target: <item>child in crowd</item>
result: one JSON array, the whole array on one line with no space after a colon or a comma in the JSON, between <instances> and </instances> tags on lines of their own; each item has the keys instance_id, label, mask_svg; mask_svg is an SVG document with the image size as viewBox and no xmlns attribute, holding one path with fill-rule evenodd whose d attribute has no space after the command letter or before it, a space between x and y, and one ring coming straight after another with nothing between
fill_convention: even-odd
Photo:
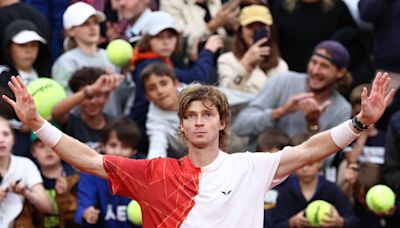
<instances>
[{"instance_id":1,"label":"child in crowd","mask_svg":"<svg viewBox=\"0 0 400 228\"><path fill-rule=\"evenodd\" d=\"M130 201L129 198L111 194L108 181L99 177L84 173L81 173L81 175L78 186L78 208L75 214L75 222L84 226L94 225L97 227L134 227L127 217L127 206ZM132 121L127 119L121 119L109 123L105 128L102 134L101 141L101 152L107 155L121 156L131 158L136 154L136 147L140 137L140 134L136 124Z\"/></svg>"},{"instance_id":2,"label":"child in crowd","mask_svg":"<svg viewBox=\"0 0 400 228\"><path fill-rule=\"evenodd\" d=\"M361 136L349 147L344 149L344 152L346 152L346 160L351 163L354 162L368 162L381 165L384 163L385 141L385 132L376 128L373 124L367 131L363 132ZM352 110L353 116L361 110L361 104L356 102L361 102L361 97L362 89L365 87L370 90L371 84L363 84L358 86L353 89L350 95L350 102L352 106Z\"/></svg>"},{"instance_id":3,"label":"child in crowd","mask_svg":"<svg viewBox=\"0 0 400 228\"><path fill-rule=\"evenodd\" d=\"M375 125L371 125L366 131L362 133L358 139L354 141L351 145L343 149L343 151L346 159L342 161L339 167L338 178L337 184L342 185L346 185L346 183L343 183L344 179L344 171L349 165L353 163L357 166L359 162L362 163L368 163L377 164L379 169L384 163L385 145L386 137L386 133L382 130L375 127ZM349 99L352 106L352 110L353 116L360 111L361 107L357 102L361 102L360 96L363 88L366 87L370 90L371 84L361 84L353 89L350 95Z\"/></svg>"},{"instance_id":4,"label":"child in crowd","mask_svg":"<svg viewBox=\"0 0 400 228\"><path fill-rule=\"evenodd\" d=\"M288 135L282 131L276 128L270 128L265 131L259 135L257 142L257 151L262 152L272 153L277 152L285 147L290 145L290 139ZM265 195L264 202L264 224L267 224L266 217L265 215L269 209L274 208L276 205L278 195L278 191L275 189L269 189Z\"/></svg>"},{"instance_id":5,"label":"child in crowd","mask_svg":"<svg viewBox=\"0 0 400 228\"><path fill-rule=\"evenodd\" d=\"M73 73L77 70L83 67L98 67L104 69L109 68L113 69L113 66L108 59L105 50L97 47L100 37L100 27L99 23L105 21L105 16L103 12L95 10L91 5L83 2L76 2L68 7L63 14L63 25L66 32L66 52L59 57L55 62L52 68L52 77L57 81L69 92L68 82Z\"/></svg>"},{"instance_id":6,"label":"child in crowd","mask_svg":"<svg viewBox=\"0 0 400 228\"><path fill-rule=\"evenodd\" d=\"M37 27L30 21L18 19L14 21L7 26L4 34L2 47L4 51L2 54L6 65L0 65L0 89L3 95L5 93L14 96L9 88L7 84L13 75L20 75L24 82L24 83L28 84L36 79L40 77L50 77L50 72L51 56L50 51L47 45L47 41L41 36ZM12 127L17 130L16 133L16 145L14 149L14 154L30 157L30 132L18 119L16 115L12 111L10 118L14 119Z\"/></svg>"},{"instance_id":7,"label":"child in crowd","mask_svg":"<svg viewBox=\"0 0 400 228\"><path fill-rule=\"evenodd\" d=\"M150 102L149 109L147 115L146 128L146 132L149 138L149 148L147 158L164 157L171 157L178 158L183 156L186 147L183 144L178 135L179 131L179 119L177 114L178 108L178 91L180 88L180 84L176 77L172 68L164 63L153 63L146 67L141 74L142 82L145 95Z\"/></svg>"},{"instance_id":8,"label":"child in crowd","mask_svg":"<svg viewBox=\"0 0 400 228\"><path fill-rule=\"evenodd\" d=\"M76 193L76 189L79 178L79 174L69 165L61 160L57 154L40 140L33 132L31 137L32 141L32 153L38 164L41 174L43 180L43 184L50 199L52 204L53 214L43 214L33 213L38 215L34 217L37 222L36 226L39 227L78 227L73 221L73 215L77 207Z\"/></svg>"},{"instance_id":9,"label":"child in crowd","mask_svg":"<svg viewBox=\"0 0 400 228\"><path fill-rule=\"evenodd\" d=\"M324 200L332 204L333 213L323 221L323 226L332 227L354 227L358 225L358 219L354 216L351 205L340 189L337 185L328 181L322 176L318 175L322 166L322 161L311 163L296 171L294 175L288 178L284 184L276 188L278 191L278 197L276 207L267 211L266 216L267 216L266 220L270 223L268 227L278 227L282 226L289 227L306 227L310 225L304 214L305 209L309 203L315 200ZM297 142L292 140L291 144L294 146L306 141L311 135L307 133L301 137L297 137Z\"/></svg>"},{"instance_id":10,"label":"child in crowd","mask_svg":"<svg viewBox=\"0 0 400 228\"><path fill-rule=\"evenodd\" d=\"M0 227L34 227L32 218L28 212L32 205L35 209L45 213L53 213L51 202L45 191L40 173L35 164L30 159L13 155L11 151L15 141L13 131L8 121L2 117L0 117Z\"/></svg>"},{"instance_id":11,"label":"child in crowd","mask_svg":"<svg viewBox=\"0 0 400 228\"><path fill-rule=\"evenodd\" d=\"M135 98L129 116L136 121L143 136L146 136L145 126L149 103L145 96L141 81L141 71L147 66L152 63L159 62L163 62L173 67L170 59L174 52L177 51L179 37L174 20L167 12L157 11L151 13L146 20L145 24L142 31L143 36L135 48L133 57L130 62L135 66L133 74L136 88ZM200 81L205 82L210 74L215 70L213 60L213 56L216 51L222 47L223 43L221 38L217 36L211 36L205 45L204 49L200 52L198 60L189 69L184 69L174 68L177 79L181 82L188 83L195 81ZM147 137L142 137L139 149L140 152L146 152L148 149L148 142Z\"/></svg>"},{"instance_id":12,"label":"child in crowd","mask_svg":"<svg viewBox=\"0 0 400 228\"><path fill-rule=\"evenodd\" d=\"M105 74L105 71L99 68L84 67L73 74L69 82L70 87L74 93L55 105L52 111L52 118L62 126L66 133L85 143L93 148L97 148L100 140L100 133L112 117L104 113L104 107L108 100L109 93L115 89L123 79L123 76L116 74ZM78 105L80 109L75 109Z\"/></svg>"},{"instance_id":13,"label":"child in crowd","mask_svg":"<svg viewBox=\"0 0 400 228\"><path fill-rule=\"evenodd\" d=\"M397 201L396 206L386 213L377 214L368 209L366 202L366 194L370 188L377 184L382 183L382 178L380 166L372 163L349 163L345 169L343 185L341 187L343 192L346 194L353 206L355 214L359 219L360 223L359 227L397 227L400 222L400 209Z\"/></svg>"},{"instance_id":14,"label":"child in crowd","mask_svg":"<svg viewBox=\"0 0 400 228\"><path fill-rule=\"evenodd\" d=\"M283 149L286 146L290 145L290 139L288 135L282 131L276 128L272 128L268 129L258 136L257 145L257 151L264 152L276 152Z\"/></svg>"}]
</instances>

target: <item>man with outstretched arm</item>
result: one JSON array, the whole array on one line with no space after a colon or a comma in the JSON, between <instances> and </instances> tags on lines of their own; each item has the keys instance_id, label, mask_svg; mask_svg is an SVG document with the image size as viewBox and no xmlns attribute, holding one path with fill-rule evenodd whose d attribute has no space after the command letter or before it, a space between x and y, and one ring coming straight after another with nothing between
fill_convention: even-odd
<instances>
[{"instance_id":1,"label":"man with outstretched arm","mask_svg":"<svg viewBox=\"0 0 400 228\"><path fill-rule=\"evenodd\" d=\"M109 179L112 193L129 197L138 201L142 208L144 227L263 227L263 203L264 195L267 190L283 181L290 173L311 162L320 160L351 143L361 132L380 118L395 91L386 92L391 80L387 74L378 73L374 82L369 96L366 88L362 93L361 112L352 120L347 121L332 129L316 134L304 143L294 147L287 147L277 153L243 153L227 154L219 149L225 146L227 135L226 127L229 123L230 116L226 96L216 87L202 85L189 87L182 91L179 98L178 115L180 119L180 131L188 147L188 155L178 160L170 158L158 158L147 160L137 160L99 154L82 143L64 134L38 115L32 98L20 77L13 77L9 85L16 98L16 102L3 95L4 100L13 107L20 119L36 133L41 140L51 147L63 159L82 171ZM116 80L110 79L110 83Z\"/></svg>"}]
</instances>

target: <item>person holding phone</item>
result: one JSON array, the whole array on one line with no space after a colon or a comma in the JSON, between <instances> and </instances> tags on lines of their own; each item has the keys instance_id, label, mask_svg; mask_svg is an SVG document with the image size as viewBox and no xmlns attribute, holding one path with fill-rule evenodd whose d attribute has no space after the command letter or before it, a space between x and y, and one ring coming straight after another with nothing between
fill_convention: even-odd
<instances>
[{"instance_id":1,"label":"person holding phone","mask_svg":"<svg viewBox=\"0 0 400 228\"><path fill-rule=\"evenodd\" d=\"M238 31L235 36L231 51L219 56L218 63L219 85L228 88L256 95L266 82L269 75L279 72L284 72L288 71L288 67L286 63L280 56L278 47L275 41L272 16L269 9L265 6L259 5L252 5L243 8L239 17L240 26Z\"/></svg>"}]
</instances>

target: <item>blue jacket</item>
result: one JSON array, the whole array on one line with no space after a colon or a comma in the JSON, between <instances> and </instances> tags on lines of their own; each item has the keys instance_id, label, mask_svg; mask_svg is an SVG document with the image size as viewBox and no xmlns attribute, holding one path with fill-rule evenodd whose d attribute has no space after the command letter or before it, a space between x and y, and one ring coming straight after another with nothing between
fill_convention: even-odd
<instances>
[{"instance_id":1,"label":"blue jacket","mask_svg":"<svg viewBox=\"0 0 400 228\"><path fill-rule=\"evenodd\" d=\"M336 184L328 181L322 176L318 176L318 182L316 191L310 201L307 201L302 194L300 188L297 176L293 175L285 182L276 188L279 194L275 208L266 211L265 216L266 223L264 227L289 227L289 218L306 208L309 203L315 200L324 200L334 205L338 212L345 220L345 227L357 227L359 222L357 217L353 214L352 206Z\"/></svg>"},{"instance_id":2,"label":"blue jacket","mask_svg":"<svg viewBox=\"0 0 400 228\"><path fill-rule=\"evenodd\" d=\"M81 173L78 185L78 207L75 213L74 219L76 223L84 226L85 227L123 227L130 228L135 227L127 218L126 208L131 199L128 198L111 194L108 181L99 177L84 173ZM83 217L83 214L86 208L91 206L94 206L100 209L100 215L97 224L93 225L86 223Z\"/></svg>"}]
</instances>

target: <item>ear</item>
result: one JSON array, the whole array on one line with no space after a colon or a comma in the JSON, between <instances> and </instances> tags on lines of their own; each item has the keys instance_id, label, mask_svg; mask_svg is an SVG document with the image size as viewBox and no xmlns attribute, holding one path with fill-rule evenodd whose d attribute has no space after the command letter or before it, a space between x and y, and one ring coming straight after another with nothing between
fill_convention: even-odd
<instances>
[{"instance_id":1,"label":"ear","mask_svg":"<svg viewBox=\"0 0 400 228\"><path fill-rule=\"evenodd\" d=\"M184 133L184 130L182 122L180 122L179 127L180 127L180 131Z\"/></svg>"},{"instance_id":2,"label":"ear","mask_svg":"<svg viewBox=\"0 0 400 228\"><path fill-rule=\"evenodd\" d=\"M71 37L75 36L75 32L74 28L69 28L71 29L66 29L65 32L66 35L70 37Z\"/></svg>"},{"instance_id":3,"label":"ear","mask_svg":"<svg viewBox=\"0 0 400 228\"><path fill-rule=\"evenodd\" d=\"M336 78L338 80L342 79L346 74L347 73L347 69L345 68L338 68Z\"/></svg>"},{"instance_id":4,"label":"ear","mask_svg":"<svg viewBox=\"0 0 400 228\"><path fill-rule=\"evenodd\" d=\"M225 129L226 125L225 121L221 120L220 121L220 125L219 129L220 131Z\"/></svg>"},{"instance_id":5,"label":"ear","mask_svg":"<svg viewBox=\"0 0 400 228\"><path fill-rule=\"evenodd\" d=\"M177 79L174 80L174 85L177 87L181 86L180 85L180 81Z\"/></svg>"}]
</instances>

